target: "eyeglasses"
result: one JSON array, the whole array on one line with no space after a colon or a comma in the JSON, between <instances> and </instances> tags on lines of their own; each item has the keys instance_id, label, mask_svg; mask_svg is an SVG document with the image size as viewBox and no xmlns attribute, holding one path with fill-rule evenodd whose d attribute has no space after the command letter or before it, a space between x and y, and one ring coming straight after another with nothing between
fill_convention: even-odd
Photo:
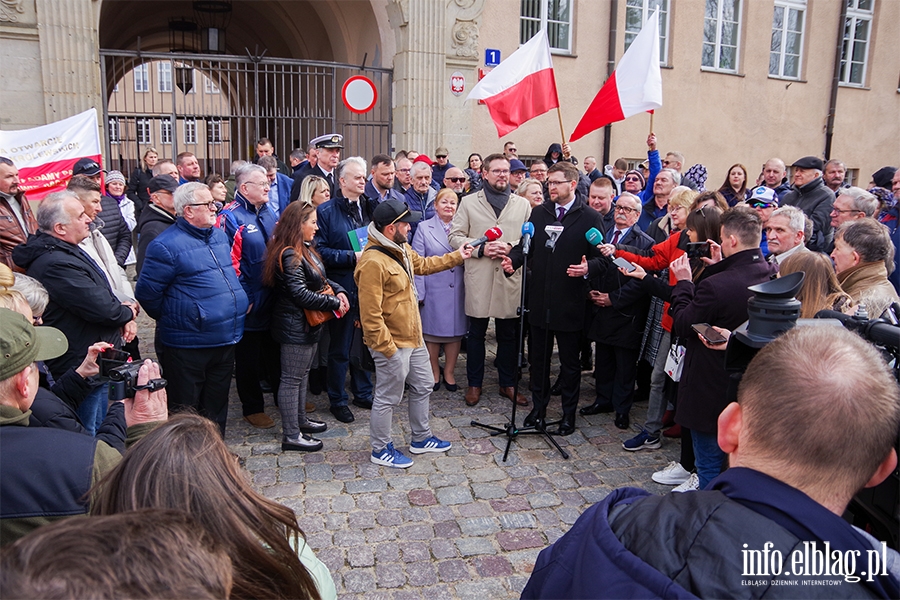
<instances>
[{"instance_id":1,"label":"eyeglasses","mask_svg":"<svg viewBox=\"0 0 900 600\"><path fill-rule=\"evenodd\" d=\"M617 205L614 209L616 212L629 213L633 212L635 213L639 212L638 209L622 206Z\"/></svg>"},{"instance_id":2,"label":"eyeglasses","mask_svg":"<svg viewBox=\"0 0 900 600\"><path fill-rule=\"evenodd\" d=\"M853 213L864 212L856 209L842 210L835 208L834 207L831 211L832 214L836 213L840 214L849 213Z\"/></svg>"},{"instance_id":3,"label":"eyeglasses","mask_svg":"<svg viewBox=\"0 0 900 600\"><path fill-rule=\"evenodd\" d=\"M407 168L408 169L399 169L396 171L403 173L408 173L412 170Z\"/></svg>"},{"instance_id":4,"label":"eyeglasses","mask_svg":"<svg viewBox=\"0 0 900 600\"><path fill-rule=\"evenodd\" d=\"M565 185L574 182L567 180L548 180L546 185L550 186Z\"/></svg>"},{"instance_id":5,"label":"eyeglasses","mask_svg":"<svg viewBox=\"0 0 900 600\"><path fill-rule=\"evenodd\" d=\"M511 147L507 149L507 152L515 153L517 152L517 148L513 147Z\"/></svg>"},{"instance_id":6,"label":"eyeglasses","mask_svg":"<svg viewBox=\"0 0 900 600\"><path fill-rule=\"evenodd\" d=\"M444 179L451 182L456 183L462 183L466 181L466 177L445 177Z\"/></svg>"},{"instance_id":7,"label":"eyeglasses","mask_svg":"<svg viewBox=\"0 0 900 600\"><path fill-rule=\"evenodd\" d=\"M193 207L206 206L209 210L213 212L218 212L224 206L220 202L212 201L205 203L194 203L187 205Z\"/></svg>"},{"instance_id":8,"label":"eyeglasses","mask_svg":"<svg viewBox=\"0 0 900 600\"><path fill-rule=\"evenodd\" d=\"M264 183L254 182L252 181L243 182L246 184L251 184L259 186L263 188L268 188L270 187L270 183L268 181Z\"/></svg>"},{"instance_id":9,"label":"eyeglasses","mask_svg":"<svg viewBox=\"0 0 900 600\"><path fill-rule=\"evenodd\" d=\"M489 171L489 172L494 175L509 175L511 170L507 169L493 169Z\"/></svg>"},{"instance_id":10,"label":"eyeglasses","mask_svg":"<svg viewBox=\"0 0 900 600\"><path fill-rule=\"evenodd\" d=\"M447 158L447 155L446 155L440 154L442 155L437 155L435 156L438 160L439 159Z\"/></svg>"},{"instance_id":11,"label":"eyeglasses","mask_svg":"<svg viewBox=\"0 0 900 600\"><path fill-rule=\"evenodd\" d=\"M640 182L640 179L636 177L625 177L624 181L629 182Z\"/></svg>"},{"instance_id":12,"label":"eyeglasses","mask_svg":"<svg viewBox=\"0 0 900 600\"><path fill-rule=\"evenodd\" d=\"M662 160L661 163L664 166L669 165L671 161L666 160Z\"/></svg>"}]
</instances>

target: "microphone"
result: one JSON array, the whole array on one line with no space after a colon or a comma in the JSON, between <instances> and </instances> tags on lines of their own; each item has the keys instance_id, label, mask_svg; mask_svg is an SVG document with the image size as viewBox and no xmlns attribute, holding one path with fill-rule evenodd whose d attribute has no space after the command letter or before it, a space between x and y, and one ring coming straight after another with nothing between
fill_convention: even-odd
<instances>
[{"instance_id":1,"label":"microphone","mask_svg":"<svg viewBox=\"0 0 900 600\"><path fill-rule=\"evenodd\" d=\"M485 232L484 236L475 240L469 244L473 249L487 242L494 241L500 238L503 234L502 230L498 227L492 227Z\"/></svg>"},{"instance_id":2,"label":"microphone","mask_svg":"<svg viewBox=\"0 0 900 600\"><path fill-rule=\"evenodd\" d=\"M522 227L522 245L523 253L528 253L530 249L531 240L535 230L533 223L529 222L524 223Z\"/></svg>"},{"instance_id":3,"label":"microphone","mask_svg":"<svg viewBox=\"0 0 900 600\"><path fill-rule=\"evenodd\" d=\"M548 238L545 244L546 247L551 249L551 251L555 250L555 246L558 239L561 234L564 230L564 228L561 224L557 225L545 225L545 233L547 234ZM556 223L560 223L557 220Z\"/></svg>"},{"instance_id":4,"label":"microphone","mask_svg":"<svg viewBox=\"0 0 900 600\"><path fill-rule=\"evenodd\" d=\"M604 239L602 234L597 228L593 228L593 227L586 232L585 236L587 240L590 244L595 246L601 244Z\"/></svg>"}]
</instances>

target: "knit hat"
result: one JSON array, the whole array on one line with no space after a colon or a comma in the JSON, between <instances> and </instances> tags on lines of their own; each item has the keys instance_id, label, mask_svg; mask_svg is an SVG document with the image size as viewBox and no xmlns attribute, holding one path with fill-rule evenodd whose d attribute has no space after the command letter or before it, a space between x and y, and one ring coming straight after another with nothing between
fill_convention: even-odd
<instances>
[{"instance_id":1,"label":"knit hat","mask_svg":"<svg viewBox=\"0 0 900 600\"><path fill-rule=\"evenodd\" d=\"M705 166L701 164L695 164L694 166L690 167L685 174L683 179L689 179L695 183L699 192L705 192L705 184L708 175Z\"/></svg>"},{"instance_id":2,"label":"knit hat","mask_svg":"<svg viewBox=\"0 0 900 600\"><path fill-rule=\"evenodd\" d=\"M68 342L64 334L56 328L44 326L34 327L23 315L5 308L0 308L0 382L9 379L37 360L47 360L61 356L68 348Z\"/></svg>"},{"instance_id":3,"label":"knit hat","mask_svg":"<svg viewBox=\"0 0 900 600\"><path fill-rule=\"evenodd\" d=\"M646 186L646 181L642 173L639 170L633 169L626 172L625 177L626 179L630 175L636 175L639 179L642 191Z\"/></svg>"},{"instance_id":4,"label":"knit hat","mask_svg":"<svg viewBox=\"0 0 900 600\"><path fill-rule=\"evenodd\" d=\"M126 184L126 180L124 176L120 171L116 170L112 170L107 173L105 180L107 184L117 181L123 183L121 184Z\"/></svg>"}]
</instances>

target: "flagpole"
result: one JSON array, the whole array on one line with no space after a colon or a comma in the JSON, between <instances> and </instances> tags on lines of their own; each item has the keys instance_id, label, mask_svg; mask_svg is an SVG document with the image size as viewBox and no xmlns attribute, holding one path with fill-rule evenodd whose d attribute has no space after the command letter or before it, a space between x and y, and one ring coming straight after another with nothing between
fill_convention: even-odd
<instances>
[{"instance_id":1,"label":"flagpole","mask_svg":"<svg viewBox=\"0 0 900 600\"><path fill-rule=\"evenodd\" d=\"M562 138L562 143L565 144L567 143L566 137L563 125L563 122L560 109L558 105L557 107L557 111L560 129L561 134Z\"/></svg>"},{"instance_id":2,"label":"flagpole","mask_svg":"<svg viewBox=\"0 0 900 600\"><path fill-rule=\"evenodd\" d=\"M649 132L652 136L654 129L654 121L655 111L651 111L650 114L650 130Z\"/></svg>"}]
</instances>

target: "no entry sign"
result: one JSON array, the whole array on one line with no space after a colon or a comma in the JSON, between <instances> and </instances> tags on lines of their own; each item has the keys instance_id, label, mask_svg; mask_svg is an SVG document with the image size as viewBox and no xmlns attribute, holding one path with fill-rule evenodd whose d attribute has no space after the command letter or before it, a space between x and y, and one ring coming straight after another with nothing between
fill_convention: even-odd
<instances>
[{"instance_id":1,"label":"no entry sign","mask_svg":"<svg viewBox=\"0 0 900 600\"><path fill-rule=\"evenodd\" d=\"M348 109L353 112L359 114L365 113L371 110L376 104L378 96L376 86L372 80L362 75L358 75L349 78L342 87L342 98L343 102Z\"/></svg>"}]
</instances>

